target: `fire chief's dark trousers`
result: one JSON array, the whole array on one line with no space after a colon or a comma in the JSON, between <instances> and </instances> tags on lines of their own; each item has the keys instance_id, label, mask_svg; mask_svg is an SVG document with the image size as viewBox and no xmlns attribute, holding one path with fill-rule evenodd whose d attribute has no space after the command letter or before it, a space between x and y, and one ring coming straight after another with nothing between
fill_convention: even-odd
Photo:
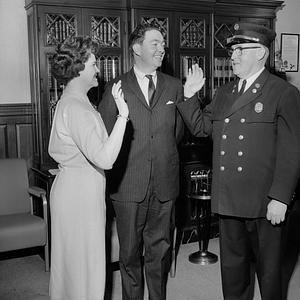
<instances>
[{"instance_id":1,"label":"fire chief's dark trousers","mask_svg":"<svg viewBox=\"0 0 300 300\"><path fill-rule=\"evenodd\" d=\"M281 300L281 234L282 230L281 226L274 226L264 218L248 219L224 216L220 216L220 245L221 267L222 285L224 300L252 300L254 271L256 271L258 281L262 300Z\"/></svg>"},{"instance_id":2,"label":"fire chief's dark trousers","mask_svg":"<svg viewBox=\"0 0 300 300\"><path fill-rule=\"evenodd\" d=\"M116 217L117 228L120 246L120 255L119 259L122 282L122 300L140 300L144 299L144 284L142 258L144 244L144 259L145 273L149 294L149 300L166 300L166 283L170 265L170 242L171 220L174 201L160 202L151 191L150 188L145 199L141 203L133 202L127 202L113 201Z\"/></svg>"}]
</instances>

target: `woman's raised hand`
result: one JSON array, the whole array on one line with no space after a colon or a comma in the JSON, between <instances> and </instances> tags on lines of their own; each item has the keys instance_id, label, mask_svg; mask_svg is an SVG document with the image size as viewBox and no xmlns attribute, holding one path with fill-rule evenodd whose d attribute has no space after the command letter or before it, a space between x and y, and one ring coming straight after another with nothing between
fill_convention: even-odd
<instances>
[{"instance_id":1,"label":"woman's raised hand","mask_svg":"<svg viewBox=\"0 0 300 300\"><path fill-rule=\"evenodd\" d=\"M128 118L129 110L128 111L128 106L124 98L124 95L121 86L121 80L117 81L119 82L113 84L112 89L112 94L114 98L115 102L119 112L119 115L123 117Z\"/></svg>"}]
</instances>

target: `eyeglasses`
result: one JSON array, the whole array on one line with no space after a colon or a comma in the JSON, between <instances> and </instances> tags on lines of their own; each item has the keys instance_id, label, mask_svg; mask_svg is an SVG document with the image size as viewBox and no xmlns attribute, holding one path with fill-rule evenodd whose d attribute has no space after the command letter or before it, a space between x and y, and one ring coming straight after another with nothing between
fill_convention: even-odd
<instances>
[{"instance_id":1,"label":"eyeglasses","mask_svg":"<svg viewBox=\"0 0 300 300\"><path fill-rule=\"evenodd\" d=\"M242 51L246 49L257 49L262 47L257 46L253 46L251 47L237 47L233 49L228 49L227 52L230 57L232 56L234 52L235 52L237 56L241 56L242 55Z\"/></svg>"}]
</instances>

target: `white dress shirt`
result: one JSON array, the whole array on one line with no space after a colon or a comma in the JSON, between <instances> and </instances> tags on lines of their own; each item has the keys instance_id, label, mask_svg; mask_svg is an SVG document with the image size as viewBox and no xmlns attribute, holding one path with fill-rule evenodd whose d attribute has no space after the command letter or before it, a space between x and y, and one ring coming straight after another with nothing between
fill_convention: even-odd
<instances>
[{"instance_id":1,"label":"white dress shirt","mask_svg":"<svg viewBox=\"0 0 300 300\"><path fill-rule=\"evenodd\" d=\"M238 85L238 90L240 91L242 84L243 80L246 79L247 82L245 87L244 92L249 88L252 84L259 76L263 71L266 68L264 67L257 72L248 78L244 78L240 78Z\"/></svg>"},{"instance_id":2,"label":"white dress shirt","mask_svg":"<svg viewBox=\"0 0 300 300\"><path fill-rule=\"evenodd\" d=\"M142 72L139 70L134 66L134 72L136 76L138 83L141 89L146 101L148 104L149 105L148 93L149 79L145 76L148 75L152 75L152 78L156 89L157 81L157 75L156 71L153 72L149 74L146 74Z\"/></svg>"}]
</instances>

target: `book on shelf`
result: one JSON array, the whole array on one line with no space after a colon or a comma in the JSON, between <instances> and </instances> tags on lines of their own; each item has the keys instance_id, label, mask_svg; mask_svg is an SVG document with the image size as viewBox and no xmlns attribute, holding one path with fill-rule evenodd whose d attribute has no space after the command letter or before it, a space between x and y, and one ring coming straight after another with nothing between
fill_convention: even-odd
<instances>
[{"instance_id":1,"label":"book on shelf","mask_svg":"<svg viewBox=\"0 0 300 300\"><path fill-rule=\"evenodd\" d=\"M229 82L230 81L234 78L234 75L232 70L232 66L230 58L220 57L214 59L214 85L217 87L224 84Z\"/></svg>"},{"instance_id":2,"label":"book on shelf","mask_svg":"<svg viewBox=\"0 0 300 300\"><path fill-rule=\"evenodd\" d=\"M98 66L100 73L100 78L101 78L106 82L107 82L113 79L119 75L119 65L120 67L119 61L119 57L117 56L102 56L98 61Z\"/></svg>"}]
</instances>

